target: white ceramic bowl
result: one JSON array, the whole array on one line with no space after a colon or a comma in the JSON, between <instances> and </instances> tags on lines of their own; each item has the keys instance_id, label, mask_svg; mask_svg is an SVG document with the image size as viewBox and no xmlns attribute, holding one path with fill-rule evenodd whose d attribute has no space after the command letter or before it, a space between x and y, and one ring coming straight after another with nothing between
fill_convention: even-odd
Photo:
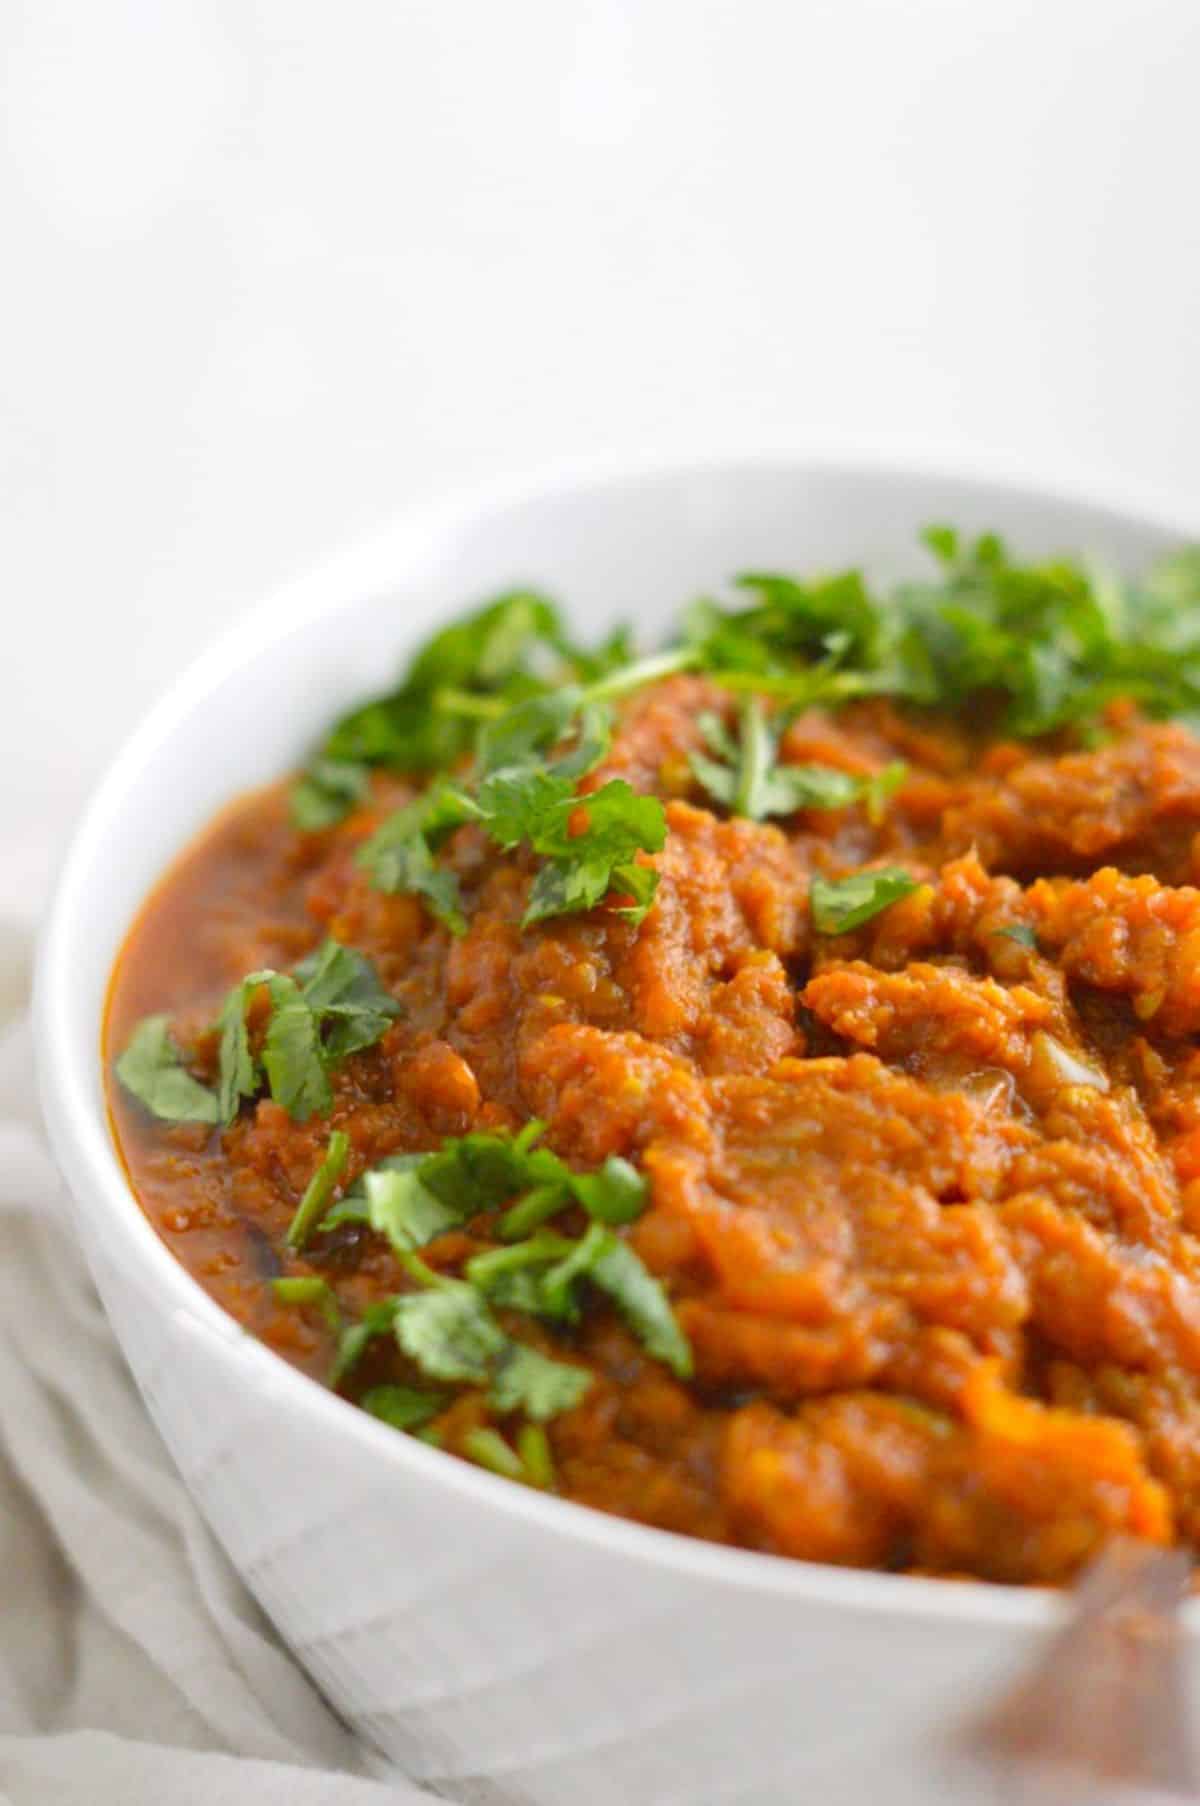
<instances>
[{"instance_id":1,"label":"white ceramic bowl","mask_svg":"<svg viewBox=\"0 0 1200 1806\"><path fill-rule=\"evenodd\" d=\"M836 1570L693 1543L536 1495L398 1435L302 1377L225 1317L167 1252L133 1200L109 1138L98 1055L104 989L119 945L150 884L223 801L292 767L339 707L389 681L404 651L447 615L515 582L532 581L559 595L592 628L628 614L650 639L676 606L744 566L808 569L859 561L884 579L918 566L914 530L931 519L1008 532L1024 552L1083 548L1135 569L1182 534L1172 523L1023 486L921 468L781 456L629 470L523 484L409 515L350 559L275 598L193 668L136 733L100 785L67 858L41 948L36 1004L40 1076L49 1128L76 1206L76 1225L119 1339L162 1434L215 1532L289 1645L343 1715L398 1768L453 1800L538 1806L785 1806L815 1782L822 1802L926 1802L948 1796L940 1744L953 1719L1035 1646L1060 1607L1037 1593Z\"/></svg>"}]
</instances>

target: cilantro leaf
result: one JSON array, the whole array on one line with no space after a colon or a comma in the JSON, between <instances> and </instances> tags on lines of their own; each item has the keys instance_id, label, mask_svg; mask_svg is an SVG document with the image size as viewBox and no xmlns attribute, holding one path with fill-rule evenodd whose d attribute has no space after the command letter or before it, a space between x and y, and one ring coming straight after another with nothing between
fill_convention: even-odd
<instances>
[{"instance_id":1,"label":"cilantro leaf","mask_svg":"<svg viewBox=\"0 0 1200 1806\"><path fill-rule=\"evenodd\" d=\"M296 1120L303 1121L313 1114L327 1112L333 1101L319 1031L319 1017L308 1005L293 977L274 973L265 982L271 1004L271 1013L263 1043L262 1063L272 1097Z\"/></svg>"},{"instance_id":2,"label":"cilantro leaf","mask_svg":"<svg viewBox=\"0 0 1200 1806\"><path fill-rule=\"evenodd\" d=\"M494 773L485 780L478 793L478 803L488 834L501 848L508 850L527 840L539 851L539 842L555 831L558 821L572 811L578 803L572 782L547 770L511 768Z\"/></svg>"},{"instance_id":3,"label":"cilantro leaf","mask_svg":"<svg viewBox=\"0 0 1200 1806\"><path fill-rule=\"evenodd\" d=\"M467 923L461 907L461 895L457 878L452 872L436 866L428 843L419 831L410 831L406 840L395 836L389 846L369 842L359 855L360 863L370 869L375 887L386 892L412 894L422 897L436 919L458 937L466 933ZM378 830L381 836L391 823Z\"/></svg>"},{"instance_id":4,"label":"cilantro leaf","mask_svg":"<svg viewBox=\"0 0 1200 1806\"><path fill-rule=\"evenodd\" d=\"M158 1015L143 1019L136 1027L126 1048L115 1064L115 1071L124 1088L155 1116L164 1121L215 1124L218 1119L218 1101L212 1090L193 1077L186 1069L181 1052L171 1036L168 1016Z\"/></svg>"},{"instance_id":5,"label":"cilantro leaf","mask_svg":"<svg viewBox=\"0 0 1200 1806\"><path fill-rule=\"evenodd\" d=\"M471 1258L465 1268L465 1277L495 1305L542 1316L557 1316L565 1320L575 1315L573 1300L567 1297L548 1306L542 1283L547 1271L572 1251L574 1243L560 1236L542 1230L510 1246L488 1250Z\"/></svg>"},{"instance_id":6,"label":"cilantro leaf","mask_svg":"<svg viewBox=\"0 0 1200 1806\"><path fill-rule=\"evenodd\" d=\"M421 1391L413 1387L393 1384L383 1384L371 1388L364 1394L359 1402L369 1413L397 1430L412 1431L430 1422L444 1408L445 1400L437 1395Z\"/></svg>"},{"instance_id":7,"label":"cilantro leaf","mask_svg":"<svg viewBox=\"0 0 1200 1806\"><path fill-rule=\"evenodd\" d=\"M420 1248L463 1221L470 1212L445 1202L422 1182L421 1173L427 1158L417 1155L392 1156L363 1176L362 1184L366 1205L366 1218L372 1228L385 1236L396 1252L409 1252Z\"/></svg>"},{"instance_id":8,"label":"cilantro leaf","mask_svg":"<svg viewBox=\"0 0 1200 1806\"><path fill-rule=\"evenodd\" d=\"M809 897L813 923L819 933L827 935L846 933L863 925L892 904L915 891L919 884L906 872L897 868L882 868L856 873L844 878L831 880L815 873L811 879Z\"/></svg>"},{"instance_id":9,"label":"cilantro leaf","mask_svg":"<svg viewBox=\"0 0 1200 1806\"><path fill-rule=\"evenodd\" d=\"M326 1068L378 1040L398 1010L364 957L329 940L297 968L295 977L266 969L249 974L226 997L217 1023L220 1031L218 1102L219 1121L231 1124L242 1100L255 1097L265 1074L272 1097L298 1120L327 1111L333 1101ZM253 1052L247 1020L249 1003L258 991L265 990L269 1006L260 1059Z\"/></svg>"},{"instance_id":10,"label":"cilantro leaf","mask_svg":"<svg viewBox=\"0 0 1200 1806\"><path fill-rule=\"evenodd\" d=\"M435 864L434 853L438 845L458 827L478 817L478 810L464 792L443 781L389 816L359 850L356 862L369 874L373 886L385 892L415 894L424 898L435 918L456 935L465 934L467 926L456 876L450 871Z\"/></svg>"},{"instance_id":11,"label":"cilantro leaf","mask_svg":"<svg viewBox=\"0 0 1200 1806\"><path fill-rule=\"evenodd\" d=\"M330 938L294 968L294 976L301 985L304 1002L322 1023L325 1059L336 1062L377 1042L401 1010L393 997L384 989L371 962L360 953Z\"/></svg>"},{"instance_id":12,"label":"cilantro leaf","mask_svg":"<svg viewBox=\"0 0 1200 1806\"><path fill-rule=\"evenodd\" d=\"M402 1295L396 1303L394 1321L396 1338L402 1350L428 1377L445 1381L487 1384L499 1357L507 1352L509 1341L480 1294L466 1282L444 1281L434 1288Z\"/></svg>"},{"instance_id":13,"label":"cilantro leaf","mask_svg":"<svg viewBox=\"0 0 1200 1806\"><path fill-rule=\"evenodd\" d=\"M477 762L483 778L501 771L539 766L561 777L579 779L603 759L611 740L613 716L608 703L590 698L586 690L577 685L567 685L517 704L481 729L477 749ZM544 761L551 750L568 737L573 743L549 764Z\"/></svg>"},{"instance_id":14,"label":"cilantro leaf","mask_svg":"<svg viewBox=\"0 0 1200 1806\"><path fill-rule=\"evenodd\" d=\"M333 826L370 796L370 776L368 766L363 762L317 758L310 762L290 793L289 804L292 823L303 831L314 832Z\"/></svg>"},{"instance_id":15,"label":"cilantro leaf","mask_svg":"<svg viewBox=\"0 0 1200 1806\"><path fill-rule=\"evenodd\" d=\"M788 815L802 809L835 809L851 805L866 793L868 782L837 769L813 764L795 765L779 763L779 743L786 718L778 725L767 720L760 701L754 696L745 698L739 716L739 736L736 742L717 718L702 716L700 726L711 749L720 755L718 760L693 752L690 761L693 773L710 796L736 814L755 820Z\"/></svg>"},{"instance_id":16,"label":"cilantro leaf","mask_svg":"<svg viewBox=\"0 0 1200 1806\"><path fill-rule=\"evenodd\" d=\"M234 1120L241 1100L251 1098L256 1094L259 1083L258 1065L251 1052L249 1033L245 1018L248 999L260 974L233 987L225 999L218 1020L220 1034L218 1102L220 1121L227 1126Z\"/></svg>"},{"instance_id":17,"label":"cilantro leaf","mask_svg":"<svg viewBox=\"0 0 1200 1806\"><path fill-rule=\"evenodd\" d=\"M658 799L637 794L624 780L614 779L584 798L570 797L549 805L531 838L532 849L546 858L532 889L523 922L527 926L555 915L593 909L611 889L631 896L634 904L620 913L639 923L650 907L657 885L657 873L634 863L638 851L658 852L666 842L665 810ZM571 833L578 811L584 820L581 832Z\"/></svg>"},{"instance_id":18,"label":"cilantro leaf","mask_svg":"<svg viewBox=\"0 0 1200 1806\"><path fill-rule=\"evenodd\" d=\"M477 727L471 713L453 705L459 700L500 697L513 700L545 686L537 671L538 660L561 652L564 644L562 625L553 603L531 592L519 591L503 597L437 633L415 656L398 688L350 711L334 726L323 747L324 759L382 765L398 772L447 769L470 748Z\"/></svg>"},{"instance_id":19,"label":"cilantro leaf","mask_svg":"<svg viewBox=\"0 0 1200 1806\"><path fill-rule=\"evenodd\" d=\"M390 1156L368 1172L322 1224L325 1229L349 1220L366 1222L389 1239L397 1251L411 1251L478 1214L495 1210L519 1198L501 1219L500 1230L507 1240L522 1237L575 1202L592 1218L612 1225L632 1222L646 1206L646 1179L627 1160L611 1154L595 1173L577 1173L549 1149L536 1145L544 1125L534 1120L515 1137L478 1131L447 1140L434 1154Z\"/></svg>"},{"instance_id":20,"label":"cilantro leaf","mask_svg":"<svg viewBox=\"0 0 1200 1806\"><path fill-rule=\"evenodd\" d=\"M570 1293L575 1283L584 1276L607 1293L630 1328L651 1355L671 1368L681 1378L692 1373L692 1353L660 1283L652 1276L631 1247L601 1224L593 1224L571 1252L544 1277L543 1294L549 1314L570 1314Z\"/></svg>"},{"instance_id":21,"label":"cilantro leaf","mask_svg":"<svg viewBox=\"0 0 1200 1806\"><path fill-rule=\"evenodd\" d=\"M576 1404L592 1381L590 1371L551 1359L509 1337L493 1316L485 1297L468 1282L434 1278L428 1289L402 1296L395 1303L394 1328L398 1345L426 1376L438 1380L490 1386L489 1397L495 1409L505 1412L520 1410L538 1422Z\"/></svg>"},{"instance_id":22,"label":"cilantro leaf","mask_svg":"<svg viewBox=\"0 0 1200 1806\"><path fill-rule=\"evenodd\" d=\"M642 1214L647 1202L647 1184L645 1179L630 1162L617 1155L609 1155L596 1173L571 1174L570 1184L573 1194L592 1219L610 1225L629 1224Z\"/></svg>"},{"instance_id":23,"label":"cilantro leaf","mask_svg":"<svg viewBox=\"0 0 1200 1806\"><path fill-rule=\"evenodd\" d=\"M356 1365L370 1342L377 1337L392 1332L396 1310L400 1301L400 1295L394 1295L371 1304L358 1322L342 1328L328 1382L335 1389Z\"/></svg>"},{"instance_id":24,"label":"cilantro leaf","mask_svg":"<svg viewBox=\"0 0 1200 1806\"><path fill-rule=\"evenodd\" d=\"M494 1408L501 1413L520 1411L534 1423L543 1423L562 1412L574 1408L589 1389L593 1375L585 1368L555 1360L524 1344L512 1341L494 1371L489 1398Z\"/></svg>"},{"instance_id":25,"label":"cilantro leaf","mask_svg":"<svg viewBox=\"0 0 1200 1806\"><path fill-rule=\"evenodd\" d=\"M295 1249L303 1247L313 1230L324 1215L332 1193L345 1167L350 1148L349 1138L343 1130L336 1130L331 1133L326 1152L309 1182L294 1215L286 1236L287 1245Z\"/></svg>"},{"instance_id":26,"label":"cilantro leaf","mask_svg":"<svg viewBox=\"0 0 1200 1806\"><path fill-rule=\"evenodd\" d=\"M665 814L658 799L637 795L624 780L614 780L584 798L576 795L572 779L552 768L513 765L488 774L474 798L444 782L388 819L357 855L379 889L412 891L425 896L435 914L458 934L466 930L456 878L434 864L433 847L445 833L467 821L477 821L504 850L525 843L546 860L535 879L524 920L525 926L554 915L594 908L612 888L633 898L633 906L621 912L640 922L653 898L658 874L633 862L637 851L659 851L665 841Z\"/></svg>"}]
</instances>

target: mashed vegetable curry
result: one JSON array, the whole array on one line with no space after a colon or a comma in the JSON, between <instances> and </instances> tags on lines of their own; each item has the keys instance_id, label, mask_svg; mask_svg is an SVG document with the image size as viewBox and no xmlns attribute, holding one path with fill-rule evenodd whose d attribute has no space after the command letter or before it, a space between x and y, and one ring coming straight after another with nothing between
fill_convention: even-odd
<instances>
[{"instance_id":1,"label":"mashed vegetable curry","mask_svg":"<svg viewBox=\"0 0 1200 1806\"><path fill-rule=\"evenodd\" d=\"M1200 740L1178 716L1195 708L1197 563L1186 554L1139 586L1115 586L1067 564L1016 567L993 539L964 548L939 531L937 578L879 601L855 575L806 583L756 575L738 604L694 606L667 652L637 661L623 636L581 652L544 599L521 592L430 641L397 689L343 718L300 781L237 801L180 860L147 904L117 964L106 1031L112 1120L138 1198L170 1248L216 1300L279 1353L405 1432L564 1497L679 1532L812 1560L1028 1582L1063 1582L1115 1532L1192 1545L1200 1533Z\"/></svg>"}]
</instances>

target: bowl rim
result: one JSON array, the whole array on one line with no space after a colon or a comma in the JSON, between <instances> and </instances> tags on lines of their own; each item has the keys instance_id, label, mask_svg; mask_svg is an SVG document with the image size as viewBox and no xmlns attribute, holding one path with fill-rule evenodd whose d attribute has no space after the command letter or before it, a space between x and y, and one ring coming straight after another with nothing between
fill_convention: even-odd
<instances>
[{"instance_id":1,"label":"bowl rim","mask_svg":"<svg viewBox=\"0 0 1200 1806\"><path fill-rule=\"evenodd\" d=\"M948 488L985 486L1012 497L1101 510L1138 527L1184 539L1197 533L1158 495L1103 479L1067 481L954 446L840 442L827 437L812 445L789 441L566 460L411 502L381 529L356 541L311 572L274 590L188 665L129 733L95 785L65 850L39 939L35 969L33 1015L39 1090L54 1151L71 1189L101 1213L127 1259L138 1263L167 1314L180 1313L225 1341L237 1340L240 1357L281 1409L306 1419L317 1433L355 1438L372 1458L419 1484L453 1488L485 1510L531 1521L568 1544L572 1540L734 1591L766 1594L877 1617L1033 1628L1049 1624L1060 1614L1063 1595L1050 1590L877 1572L779 1557L689 1538L520 1487L396 1432L310 1378L242 1330L176 1259L141 1209L123 1170L105 1113L93 1099L98 1046L71 1031L68 996L75 950L88 942L87 893L139 769L169 746L177 719L217 692L234 671L355 594L365 597L385 588L397 545L448 531L519 505L675 476L699 478L754 471L939 478ZM1199 1599L1184 1608L1190 1632L1200 1631Z\"/></svg>"}]
</instances>

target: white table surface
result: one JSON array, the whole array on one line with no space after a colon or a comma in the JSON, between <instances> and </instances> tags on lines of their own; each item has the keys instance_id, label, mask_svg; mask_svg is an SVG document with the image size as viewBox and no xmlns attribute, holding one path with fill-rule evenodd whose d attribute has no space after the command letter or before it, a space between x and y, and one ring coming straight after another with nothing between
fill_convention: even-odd
<instances>
[{"instance_id":1,"label":"white table surface","mask_svg":"<svg viewBox=\"0 0 1200 1806\"><path fill-rule=\"evenodd\" d=\"M562 456L764 440L918 441L1150 493L1200 523L1200 208L1200 4L1195 0L355 0L8 0L0 8L0 584L5 677L0 723L0 920L16 888L39 884L87 787L126 727L185 660L261 594L431 489Z\"/></svg>"}]
</instances>

